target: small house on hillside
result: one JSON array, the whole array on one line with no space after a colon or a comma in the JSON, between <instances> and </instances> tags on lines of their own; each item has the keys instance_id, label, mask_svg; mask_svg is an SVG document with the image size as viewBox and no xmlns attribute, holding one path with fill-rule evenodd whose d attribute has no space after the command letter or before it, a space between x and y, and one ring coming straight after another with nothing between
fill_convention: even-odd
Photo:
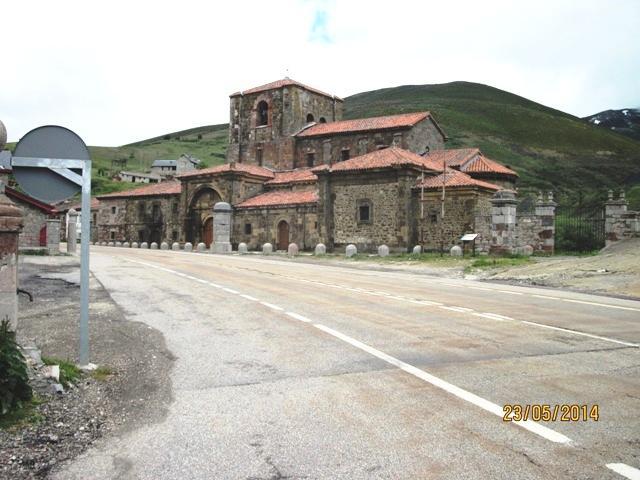
<instances>
[{"instance_id":1,"label":"small house on hillside","mask_svg":"<svg viewBox=\"0 0 640 480\"><path fill-rule=\"evenodd\" d=\"M151 167L151 173L164 177L174 176L183 173L196 169L200 162L201 161L187 154L183 154L176 160L155 160Z\"/></svg>"}]
</instances>

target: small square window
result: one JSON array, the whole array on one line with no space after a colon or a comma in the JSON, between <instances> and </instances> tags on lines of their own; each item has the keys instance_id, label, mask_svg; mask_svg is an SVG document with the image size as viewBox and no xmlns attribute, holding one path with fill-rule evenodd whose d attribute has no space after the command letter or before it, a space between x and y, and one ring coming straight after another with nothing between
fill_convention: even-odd
<instances>
[{"instance_id":1,"label":"small square window","mask_svg":"<svg viewBox=\"0 0 640 480\"><path fill-rule=\"evenodd\" d=\"M176 231L172 231L172 239L173 241L177 241L178 237L178 232Z\"/></svg>"},{"instance_id":2,"label":"small square window","mask_svg":"<svg viewBox=\"0 0 640 480\"><path fill-rule=\"evenodd\" d=\"M263 166L263 152L262 148L258 148L256 151L256 162L259 166Z\"/></svg>"},{"instance_id":3,"label":"small square window","mask_svg":"<svg viewBox=\"0 0 640 480\"><path fill-rule=\"evenodd\" d=\"M306 159L307 167L313 167L315 162L315 153L313 152L306 154Z\"/></svg>"},{"instance_id":4,"label":"small square window","mask_svg":"<svg viewBox=\"0 0 640 480\"><path fill-rule=\"evenodd\" d=\"M350 150L348 149L345 149L341 150L341 160L344 161L348 160L350 157Z\"/></svg>"},{"instance_id":5,"label":"small square window","mask_svg":"<svg viewBox=\"0 0 640 480\"><path fill-rule=\"evenodd\" d=\"M433 223L437 223L437 215L435 214L431 214L430 217L430 221Z\"/></svg>"},{"instance_id":6,"label":"small square window","mask_svg":"<svg viewBox=\"0 0 640 480\"><path fill-rule=\"evenodd\" d=\"M110 234L110 239L113 240L115 239L115 232L111 231Z\"/></svg>"},{"instance_id":7,"label":"small square window","mask_svg":"<svg viewBox=\"0 0 640 480\"><path fill-rule=\"evenodd\" d=\"M369 222L370 220L370 205L368 204L361 204L358 208L358 221L361 222Z\"/></svg>"},{"instance_id":8,"label":"small square window","mask_svg":"<svg viewBox=\"0 0 640 480\"><path fill-rule=\"evenodd\" d=\"M116 206L112 206L111 208L111 212L112 214L116 214L117 212L117 208Z\"/></svg>"},{"instance_id":9,"label":"small square window","mask_svg":"<svg viewBox=\"0 0 640 480\"><path fill-rule=\"evenodd\" d=\"M244 232L246 235L250 235L252 232L252 224L250 223L246 223L244 227Z\"/></svg>"}]
</instances>

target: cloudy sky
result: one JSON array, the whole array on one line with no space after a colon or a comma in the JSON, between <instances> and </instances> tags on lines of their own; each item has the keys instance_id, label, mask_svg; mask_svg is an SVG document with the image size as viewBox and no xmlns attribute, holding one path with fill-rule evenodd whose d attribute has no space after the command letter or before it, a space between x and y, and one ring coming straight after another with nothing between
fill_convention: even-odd
<instances>
[{"instance_id":1,"label":"cloudy sky","mask_svg":"<svg viewBox=\"0 0 640 480\"><path fill-rule=\"evenodd\" d=\"M111 0L107 2L10 0L3 2L0 28L4 57L0 71L0 116L13 142L35 126L58 123L74 130L89 144L115 146L182 129L228 121L228 94L287 76L343 97L359 92L398 85L436 83L463 80L488 84L582 117L609 108L640 107L640 0L606 2L598 0L475 1L322 1L306 0L216 1Z\"/></svg>"}]
</instances>

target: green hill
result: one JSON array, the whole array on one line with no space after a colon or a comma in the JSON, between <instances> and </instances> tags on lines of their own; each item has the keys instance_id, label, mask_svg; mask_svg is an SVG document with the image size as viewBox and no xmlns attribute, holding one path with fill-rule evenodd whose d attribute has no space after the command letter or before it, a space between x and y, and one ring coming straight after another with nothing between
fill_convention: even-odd
<instances>
[{"instance_id":1,"label":"green hill","mask_svg":"<svg viewBox=\"0 0 640 480\"><path fill-rule=\"evenodd\" d=\"M524 98L489 86L466 82L454 82L440 85L403 86L356 94L345 99L345 118L353 118L423 110L430 110L449 137L447 148L477 146L488 156L513 167L520 175L520 190L533 191L539 189L556 191L564 202L586 201L599 202L607 188L635 187L634 191L640 190L640 143L617 133L593 126L581 119L536 103Z\"/></svg>"}]
</instances>

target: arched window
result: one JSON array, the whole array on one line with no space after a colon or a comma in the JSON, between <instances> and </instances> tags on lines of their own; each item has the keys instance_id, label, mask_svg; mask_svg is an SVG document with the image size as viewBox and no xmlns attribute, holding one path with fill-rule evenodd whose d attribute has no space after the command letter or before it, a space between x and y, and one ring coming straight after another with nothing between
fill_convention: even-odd
<instances>
[{"instance_id":1,"label":"arched window","mask_svg":"<svg viewBox=\"0 0 640 480\"><path fill-rule=\"evenodd\" d=\"M319 119L319 123L326 123L326 121L325 117L320 117Z\"/></svg>"},{"instance_id":2,"label":"arched window","mask_svg":"<svg viewBox=\"0 0 640 480\"><path fill-rule=\"evenodd\" d=\"M261 126L268 125L268 113L269 107L266 101L260 101L257 106L257 126Z\"/></svg>"},{"instance_id":3,"label":"arched window","mask_svg":"<svg viewBox=\"0 0 640 480\"><path fill-rule=\"evenodd\" d=\"M309 123L314 122L314 117L312 113L309 113L306 118L306 122Z\"/></svg>"}]
</instances>

